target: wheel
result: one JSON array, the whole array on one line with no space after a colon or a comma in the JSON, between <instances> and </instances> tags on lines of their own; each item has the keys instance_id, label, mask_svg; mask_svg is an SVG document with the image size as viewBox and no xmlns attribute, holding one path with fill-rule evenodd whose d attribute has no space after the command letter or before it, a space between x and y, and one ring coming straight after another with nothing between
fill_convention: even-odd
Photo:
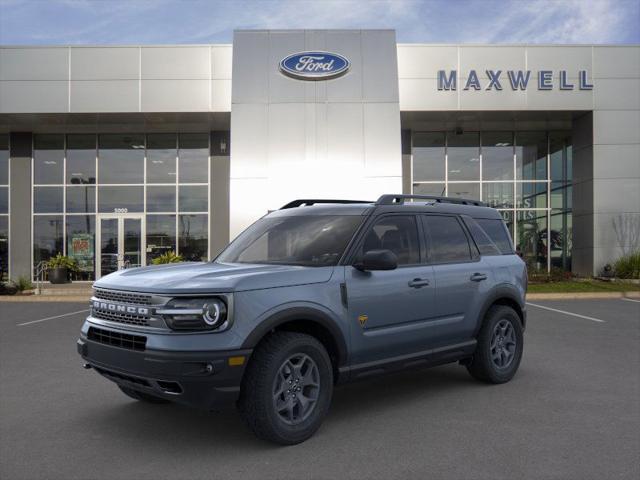
<instances>
[{"instance_id":1,"label":"wheel","mask_svg":"<svg viewBox=\"0 0 640 480\"><path fill-rule=\"evenodd\" d=\"M161 404L170 403L169 401L163 398L155 396L119 385L118 384L119 389L127 396L136 400L146 402L146 403Z\"/></svg>"},{"instance_id":2,"label":"wheel","mask_svg":"<svg viewBox=\"0 0 640 480\"><path fill-rule=\"evenodd\" d=\"M333 371L330 359L323 345L313 337L305 334L292 332L276 332L264 340L254 351L244 376L238 405L242 416L252 431L261 439L284 445L290 445L300 443L312 436L320 426L329 409L333 391Z\"/></svg>"},{"instance_id":3,"label":"wheel","mask_svg":"<svg viewBox=\"0 0 640 480\"><path fill-rule=\"evenodd\" d=\"M493 306L488 311L478 336L476 351L467 368L470 374L477 379L489 383L498 384L507 382L513 378L519 366L523 351L523 338L522 327L519 316L512 308L505 306Z\"/></svg>"}]
</instances>

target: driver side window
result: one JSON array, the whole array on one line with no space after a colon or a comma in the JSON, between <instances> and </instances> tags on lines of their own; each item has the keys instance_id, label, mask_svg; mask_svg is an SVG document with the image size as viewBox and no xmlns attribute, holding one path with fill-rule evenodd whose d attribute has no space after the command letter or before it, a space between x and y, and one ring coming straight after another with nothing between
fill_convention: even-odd
<instances>
[{"instance_id":1,"label":"driver side window","mask_svg":"<svg viewBox=\"0 0 640 480\"><path fill-rule=\"evenodd\" d=\"M366 235L362 246L359 253L360 258L368 251L373 250L384 249L392 251L398 257L398 265L408 265L420 263L420 246L416 221L414 216L388 216L380 219L371 227Z\"/></svg>"}]
</instances>

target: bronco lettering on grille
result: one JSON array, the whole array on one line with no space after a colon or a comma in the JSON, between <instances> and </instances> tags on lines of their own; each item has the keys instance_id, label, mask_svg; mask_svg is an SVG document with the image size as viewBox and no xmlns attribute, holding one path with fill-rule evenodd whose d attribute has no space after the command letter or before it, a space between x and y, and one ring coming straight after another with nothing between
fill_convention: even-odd
<instances>
[{"instance_id":1,"label":"bronco lettering on grille","mask_svg":"<svg viewBox=\"0 0 640 480\"><path fill-rule=\"evenodd\" d=\"M104 310L118 313L122 313L138 315L145 316L149 314L149 309L145 307L138 307L113 303L94 300L93 303L93 308L97 310Z\"/></svg>"}]
</instances>

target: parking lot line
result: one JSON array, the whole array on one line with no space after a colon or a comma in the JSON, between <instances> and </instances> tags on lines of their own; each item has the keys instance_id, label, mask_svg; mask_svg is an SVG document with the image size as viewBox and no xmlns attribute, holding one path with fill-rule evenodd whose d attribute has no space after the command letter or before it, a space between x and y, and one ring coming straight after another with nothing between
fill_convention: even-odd
<instances>
[{"instance_id":1,"label":"parking lot line","mask_svg":"<svg viewBox=\"0 0 640 480\"><path fill-rule=\"evenodd\" d=\"M35 320L17 324L17 326L23 326L27 325L46 321L63 317L74 315L76 314L88 312L88 309L84 309L79 311L66 313L64 314L53 316Z\"/></svg>"},{"instance_id":2,"label":"parking lot line","mask_svg":"<svg viewBox=\"0 0 640 480\"><path fill-rule=\"evenodd\" d=\"M539 308L555 312L588 320L600 323L605 323L605 321L600 319L579 314L562 310L556 309L549 307L533 303L527 302L527 305L530 305Z\"/></svg>"},{"instance_id":3,"label":"parking lot line","mask_svg":"<svg viewBox=\"0 0 640 480\"><path fill-rule=\"evenodd\" d=\"M629 298L621 298L621 300L637 303L640 303L640 300L631 299Z\"/></svg>"}]
</instances>

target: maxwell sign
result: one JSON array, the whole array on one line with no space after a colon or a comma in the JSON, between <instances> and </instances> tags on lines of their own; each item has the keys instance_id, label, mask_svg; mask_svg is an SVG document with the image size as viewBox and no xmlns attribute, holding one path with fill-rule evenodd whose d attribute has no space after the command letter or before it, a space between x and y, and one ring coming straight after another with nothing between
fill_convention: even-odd
<instances>
[{"instance_id":1,"label":"maxwell sign","mask_svg":"<svg viewBox=\"0 0 640 480\"><path fill-rule=\"evenodd\" d=\"M282 73L293 78L304 80L324 80L338 77L346 73L350 67L350 63L348 59L341 55L333 53L318 51L302 52L290 55L281 60L279 66Z\"/></svg>"}]
</instances>

